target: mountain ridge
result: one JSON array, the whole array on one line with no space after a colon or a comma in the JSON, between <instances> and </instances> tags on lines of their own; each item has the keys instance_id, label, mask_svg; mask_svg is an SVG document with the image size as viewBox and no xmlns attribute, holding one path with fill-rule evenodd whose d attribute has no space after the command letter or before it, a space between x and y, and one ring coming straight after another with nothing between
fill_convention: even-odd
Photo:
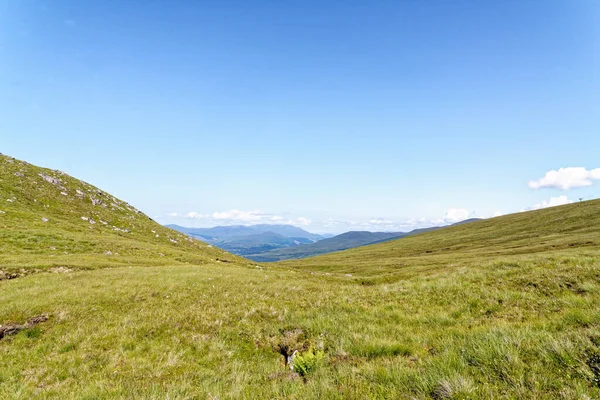
<instances>
[{"instance_id":1,"label":"mountain ridge","mask_svg":"<svg viewBox=\"0 0 600 400\"><path fill-rule=\"evenodd\" d=\"M0 230L0 268L13 269L25 266L45 267L87 267L91 265L113 266L134 263L161 265L186 263L199 264L220 260L245 263L246 261L224 251L162 226L131 205L88 183L72 177L64 172L33 165L3 154L0 157L0 224L4 229Z\"/></svg>"}]
</instances>

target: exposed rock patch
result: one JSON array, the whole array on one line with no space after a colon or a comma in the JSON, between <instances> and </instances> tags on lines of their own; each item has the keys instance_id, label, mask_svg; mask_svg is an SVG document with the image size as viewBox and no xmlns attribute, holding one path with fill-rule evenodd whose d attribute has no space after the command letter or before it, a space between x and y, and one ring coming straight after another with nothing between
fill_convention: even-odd
<instances>
[{"instance_id":1,"label":"exposed rock patch","mask_svg":"<svg viewBox=\"0 0 600 400\"><path fill-rule=\"evenodd\" d=\"M59 185L60 184L60 180L50 176L40 173L39 176L43 178L46 181L50 183L55 185Z\"/></svg>"},{"instance_id":2,"label":"exposed rock patch","mask_svg":"<svg viewBox=\"0 0 600 400\"><path fill-rule=\"evenodd\" d=\"M54 267L49 269L50 272L55 273L69 273L73 271L74 270L66 267L61 266L59 267Z\"/></svg>"}]
</instances>

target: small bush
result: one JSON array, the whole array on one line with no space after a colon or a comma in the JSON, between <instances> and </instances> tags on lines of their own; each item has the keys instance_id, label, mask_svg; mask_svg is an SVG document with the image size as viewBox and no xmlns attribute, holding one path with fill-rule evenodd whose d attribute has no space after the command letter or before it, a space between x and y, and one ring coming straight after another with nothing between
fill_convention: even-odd
<instances>
[{"instance_id":1,"label":"small bush","mask_svg":"<svg viewBox=\"0 0 600 400\"><path fill-rule=\"evenodd\" d=\"M26 336L29 338L37 338L41 336L42 332L40 328L38 327L32 327L34 328L27 329L25 332Z\"/></svg>"},{"instance_id":2,"label":"small bush","mask_svg":"<svg viewBox=\"0 0 600 400\"><path fill-rule=\"evenodd\" d=\"M297 354L294 359L292 364L293 366L293 370L302 376L306 376L318 368L325 358L325 354L323 351L319 351L315 352L311 349L301 354Z\"/></svg>"}]
</instances>

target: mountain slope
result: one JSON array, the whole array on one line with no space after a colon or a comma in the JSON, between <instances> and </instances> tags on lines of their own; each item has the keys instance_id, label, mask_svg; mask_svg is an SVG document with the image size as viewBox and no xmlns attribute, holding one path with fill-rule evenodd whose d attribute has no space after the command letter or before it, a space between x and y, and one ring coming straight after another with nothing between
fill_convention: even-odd
<instances>
[{"instance_id":1,"label":"mountain slope","mask_svg":"<svg viewBox=\"0 0 600 400\"><path fill-rule=\"evenodd\" d=\"M158 265L185 263L201 264L218 260L242 262L239 258L160 225L130 205L95 187L59 171L38 167L4 155L0 155L0 247L0 269L11 269L26 267L48 267L59 266L88 268L94 266L110 266L127 264Z\"/></svg>"},{"instance_id":2,"label":"mountain slope","mask_svg":"<svg viewBox=\"0 0 600 400\"><path fill-rule=\"evenodd\" d=\"M265 262L278 261L288 259L297 259L356 247L400 237L407 234L401 233L371 232L362 231L350 231L328 239L324 239L317 242L289 248L273 250L261 253L249 254L244 255L248 258L258 262Z\"/></svg>"},{"instance_id":3,"label":"mountain slope","mask_svg":"<svg viewBox=\"0 0 600 400\"><path fill-rule=\"evenodd\" d=\"M267 231L269 232L265 232L239 237L233 237L220 241L213 242L215 246L238 255L245 256L248 254L253 254L267 251L275 249L294 247L304 243L313 243L311 240L304 238L287 237L274 232Z\"/></svg>"},{"instance_id":4,"label":"mountain slope","mask_svg":"<svg viewBox=\"0 0 600 400\"><path fill-rule=\"evenodd\" d=\"M407 236L439 229L441 227L420 228L409 232L385 232L351 231L326 239L313 243L306 244L295 247L274 250L253 254L247 253L244 257L259 262L270 262L294 259L300 259L344 250L397 239Z\"/></svg>"},{"instance_id":5,"label":"mountain slope","mask_svg":"<svg viewBox=\"0 0 600 400\"><path fill-rule=\"evenodd\" d=\"M256 225L248 225L218 226L210 228L190 228L177 225L165 225L168 227L195 237L200 237L211 240L222 240L235 237L238 238L243 236L254 235L262 233L271 232L286 237L302 238L314 241L323 239L323 236L311 233L301 228L292 225L278 224L274 225L264 224L258 224Z\"/></svg>"},{"instance_id":6,"label":"mountain slope","mask_svg":"<svg viewBox=\"0 0 600 400\"><path fill-rule=\"evenodd\" d=\"M302 260L282 262L278 265L315 270L354 274L363 277L387 275L387 278L400 277L420 271L430 271L470 264L483 259L509 260L514 258L523 259L539 256L547 257L577 254L588 254L597 255L600 247L600 199L514 214L447 227L437 230L382 243Z\"/></svg>"},{"instance_id":7,"label":"mountain slope","mask_svg":"<svg viewBox=\"0 0 600 400\"><path fill-rule=\"evenodd\" d=\"M166 225L169 227L197 239L213 245L237 255L245 256L249 254L258 254L269 251L313 243L318 240L323 239L321 235L314 234L297 227L290 225L277 225L260 224L248 226L241 225L231 226L219 226L211 228L189 228L176 225Z\"/></svg>"}]
</instances>

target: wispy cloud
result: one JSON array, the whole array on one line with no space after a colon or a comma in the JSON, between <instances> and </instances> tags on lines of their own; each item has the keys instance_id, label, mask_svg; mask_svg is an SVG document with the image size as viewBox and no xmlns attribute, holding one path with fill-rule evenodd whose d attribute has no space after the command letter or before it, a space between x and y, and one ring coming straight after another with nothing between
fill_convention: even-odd
<instances>
[{"instance_id":1,"label":"wispy cloud","mask_svg":"<svg viewBox=\"0 0 600 400\"><path fill-rule=\"evenodd\" d=\"M537 180L531 180L529 183L529 187L533 189L548 188L554 188L564 190L568 190L572 188L591 186L594 180L600 180L600 168L593 169L589 170L582 167L567 167L549 171L545 175L545 176Z\"/></svg>"},{"instance_id":2,"label":"wispy cloud","mask_svg":"<svg viewBox=\"0 0 600 400\"><path fill-rule=\"evenodd\" d=\"M393 221L385 219L379 218L374 218L370 220L369 219L369 224L376 225L386 225L393 224Z\"/></svg>"},{"instance_id":3,"label":"wispy cloud","mask_svg":"<svg viewBox=\"0 0 600 400\"><path fill-rule=\"evenodd\" d=\"M231 209L233 210L222 212L216 212L211 215L212 218L218 220L227 220L247 222L261 221L262 220L269 217L262 212L258 210L250 211L243 211L235 209Z\"/></svg>"},{"instance_id":4,"label":"wispy cloud","mask_svg":"<svg viewBox=\"0 0 600 400\"><path fill-rule=\"evenodd\" d=\"M290 220L287 222L293 225L302 225L304 226L309 225L313 222L308 218L302 217L300 217L294 220Z\"/></svg>"},{"instance_id":5,"label":"wispy cloud","mask_svg":"<svg viewBox=\"0 0 600 400\"><path fill-rule=\"evenodd\" d=\"M287 219L280 215L269 214L259 210L245 211L237 209L226 211L215 212L208 214L203 214L195 212L181 213L168 213L166 217L174 218L198 220L207 225L256 224L286 224L302 226L306 226L312 223L311 219L302 216L295 218Z\"/></svg>"},{"instance_id":6,"label":"wispy cloud","mask_svg":"<svg viewBox=\"0 0 600 400\"><path fill-rule=\"evenodd\" d=\"M437 226L442 226L447 225L465 220L473 216L468 210L459 208L452 208L447 211L443 217L435 218L423 218L398 219L379 217L375 217L363 220L342 220L331 218L315 222L315 225L320 226L328 230L342 231L357 230L397 232L407 232L416 229Z\"/></svg>"},{"instance_id":7,"label":"wispy cloud","mask_svg":"<svg viewBox=\"0 0 600 400\"><path fill-rule=\"evenodd\" d=\"M548 200L543 200L543 201L521 211L528 211L541 209L551 207L563 205L573 203L573 201L569 199L566 195L560 195L562 196L552 197Z\"/></svg>"},{"instance_id":8,"label":"wispy cloud","mask_svg":"<svg viewBox=\"0 0 600 400\"><path fill-rule=\"evenodd\" d=\"M443 220L447 223L455 223L463 221L469 218L470 213L467 209L450 208L447 212Z\"/></svg>"}]
</instances>

